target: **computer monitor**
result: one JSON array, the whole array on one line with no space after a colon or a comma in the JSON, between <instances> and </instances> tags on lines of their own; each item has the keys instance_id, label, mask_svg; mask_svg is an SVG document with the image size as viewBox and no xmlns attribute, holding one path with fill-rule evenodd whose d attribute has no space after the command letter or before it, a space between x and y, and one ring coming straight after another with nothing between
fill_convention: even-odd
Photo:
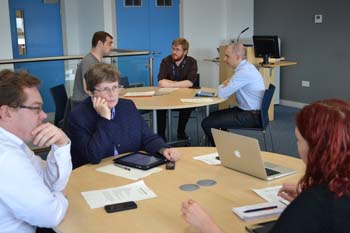
<instances>
[{"instance_id":1,"label":"computer monitor","mask_svg":"<svg viewBox=\"0 0 350 233\"><path fill-rule=\"evenodd\" d=\"M279 47L279 43L278 36L260 36L254 35L253 38L255 57L259 57L263 58L263 60L262 64L269 64L269 57L274 58L280 58Z\"/></svg>"}]
</instances>

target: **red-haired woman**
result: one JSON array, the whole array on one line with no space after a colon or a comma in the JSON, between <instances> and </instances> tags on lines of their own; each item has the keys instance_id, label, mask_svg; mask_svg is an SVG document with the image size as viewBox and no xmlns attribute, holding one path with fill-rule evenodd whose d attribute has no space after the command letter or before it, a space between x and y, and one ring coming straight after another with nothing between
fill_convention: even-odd
<instances>
[{"instance_id":1,"label":"red-haired woman","mask_svg":"<svg viewBox=\"0 0 350 233\"><path fill-rule=\"evenodd\" d=\"M305 232L312 233L331 232L335 233L344 232L350 232L350 120L350 104L341 100L332 99L330 100L318 101L303 108L296 116L296 127L295 132L297 139L298 152L306 165L306 172L297 185L293 184L284 184L279 193L280 196L292 202L281 215L271 232L275 233L280 232L287 233L291 232L296 233L301 233ZM213 221L210 217L196 202L190 200L182 204L182 210L183 216L187 222L194 226L201 232L221 232L221 230Z\"/></svg>"}]
</instances>

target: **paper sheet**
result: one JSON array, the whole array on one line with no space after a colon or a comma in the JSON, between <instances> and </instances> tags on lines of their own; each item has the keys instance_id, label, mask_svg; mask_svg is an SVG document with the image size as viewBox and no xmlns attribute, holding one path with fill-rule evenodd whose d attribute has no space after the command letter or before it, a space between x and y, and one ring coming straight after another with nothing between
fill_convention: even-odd
<instances>
[{"instance_id":1,"label":"paper sheet","mask_svg":"<svg viewBox=\"0 0 350 233\"><path fill-rule=\"evenodd\" d=\"M278 192L282 186L280 185L278 186L276 186L259 189L251 189L261 197L267 201L272 202L279 202L285 205L289 205L290 202L278 196Z\"/></svg>"},{"instance_id":2,"label":"paper sheet","mask_svg":"<svg viewBox=\"0 0 350 233\"><path fill-rule=\"evenodd\" d=\"M213 153L204 155L198 156L193 157L194 160L198 160L206 163L210 165L216 165L221 164L221 161L215 158L219 155L218 154L217 152Z\"/></svg>"},{"instance_id":3,"label":"paper sheet","mask_svg":"<svg viewBox=\"0 0 350 233\"><path fill-rule=\"evenodd\" d=\"M120 167L114 166L114 164L111 164L104 166L96 169L97 171L107 173L113 175L118 176L129 179L133 180L137 180L141 178L143 178L151 174L156 173L162 171L162 168L157 167L147 170L142 170L134 168L130 168L130 170L127 170Z\"/></svg>"},{"instance_id":4,"label":"paper sheet","mask_svg":"<svg viewBox=\"0 0 350 233\"><path fill-rule=\"evenodd\" d=\"M119 203L129 201L136 201L154 198L158 196L153 191L145 185L144 181L139 181L134 183L118 187L111 188L107 189L90 191L81 193L84 198L92 209L102 207L109 204Z\"/></svg>"},{"instance_id":5,"label":"paper sheet","mask_svg":"<svg viewBox=\"0 0 350 233\"><path fill-rule=\"evenodd\" d=\"M155 91L148 91L146 92L126 92L128 93L124 94L124 97L138 97L153 96L155 93Z\"/></svg>"},{"instance_id":6,"label":"paper sheet","mask_svg":"<svg viewBox=\"0 0 350 233\"><path fill-rule=\"evenodd\" d=\"M198 98L193 98L183 99L179 99L184 103L209 103L215 101L211 98L202 97Z\"/></svg>"},{"instance_id":7,"label":"paper sheet","mask_svg":"<svg viewBox=\"0 0 350 233\"><path fill-rule=\"evenodd\" d=\"M179 88L160 88L159 87L158 92L166 93L170 93L177 90Z\"/></svg>"}]
</instances>

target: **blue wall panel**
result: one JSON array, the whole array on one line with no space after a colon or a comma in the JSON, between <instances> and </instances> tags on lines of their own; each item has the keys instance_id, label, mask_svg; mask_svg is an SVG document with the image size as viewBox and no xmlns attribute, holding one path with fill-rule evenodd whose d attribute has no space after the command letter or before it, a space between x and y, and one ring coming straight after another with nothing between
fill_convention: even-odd
<instances>
[{"instance_id":1,"label":"blue wall panel","mask_svg":"<svg viewBox=\"0 0 350 233\"><path fill-rule=\"evenodd\" d=\"M44 57L49 56L59 56L63 55L60 7L59 2L55 4L44 4L42 0L9 0L9 6L13 51L13 55L15 59L26 58ZM41 79L42 83L40 90L44 103L44 110L47 112L54 112L55 110L54 104L49 89L52 87L65 82L64 63L63 61L56 61L54 62L43 62L19 63L15 65L15 70L26 70L31 74ZM15 11L16 9L24 10L24 23L27 55L19 55L17 45L17 39L15 19Z\"/></svg>"},{"instance_id":2,"label":"blue wall panel","mask_svg":"<svg viewBox=\"0 0 350 233\"><path fill-rule=\"evenodd\" d=\"M161 59L171 53L171 41L179 36L179 0L173 0L173 7L156 7L156 0L142 0L142 7L124 7L124 0L116 0L117 16L117 39L119 48L149 50L161 53L154 56L154 69L153 74L156 85L157 83L157 77L159 70ZM130 58L119 58L119 69L123 75L127 75L131 83L136 82L141 82L148 86L148 73L146 59L144 58L128 57Z\"/></svg>"}]
</instances>

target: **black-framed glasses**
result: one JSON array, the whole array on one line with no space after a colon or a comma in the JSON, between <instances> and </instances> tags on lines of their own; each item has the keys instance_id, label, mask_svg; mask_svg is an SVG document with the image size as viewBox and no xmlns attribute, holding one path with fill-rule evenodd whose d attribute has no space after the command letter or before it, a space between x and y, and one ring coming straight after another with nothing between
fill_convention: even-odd
<instances>
[{"instance_id":1,"label":"black-framed glasses","mask_svg":"<svg viewBox=\"0 0 350 233\"><path fill-rule=\"evenodd\" d=\"M36 114L39 114L43 111L42 106L29 106L21 105L17 107L20 108L21 108L33 110Z\"/></svg>"},{"instance_id":2,"label":"black-framed glasses","mask_svg":"<svg viewBox=\"0 0 350 233\"><path fill-rule=\"evenodd\" d=\"M106 87L102 89L93 88L95 89L93 90L99 92L103 94L112 93L118 93L120 90L121 89L123 88L123 85L114 85L116 86L112 86L112 88Z\"/></svg>"}]
</instances>

